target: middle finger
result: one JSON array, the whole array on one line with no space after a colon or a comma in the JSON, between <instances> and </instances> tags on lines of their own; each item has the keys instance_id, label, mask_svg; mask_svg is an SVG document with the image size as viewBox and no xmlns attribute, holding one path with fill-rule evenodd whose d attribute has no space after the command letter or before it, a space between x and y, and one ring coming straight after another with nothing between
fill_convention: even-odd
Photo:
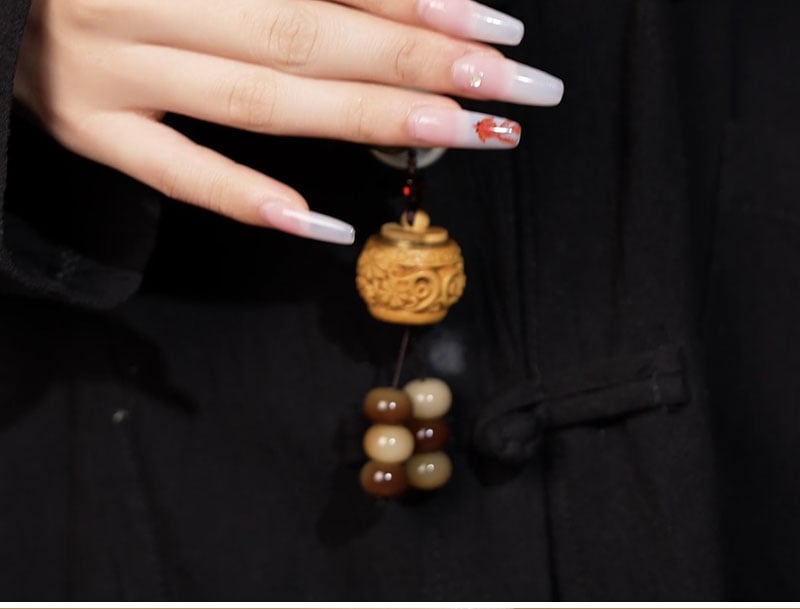
<instances>
[{"instance_id":1,"label":"middle finger","mask_svg":"<svg viewBox=\"0 0 800 609\"><path fill-rule=\"evenodd\" d=\"M195 0L174 0L159 3L159 16L140 29L148 32L147 42L187 49L269 67L288 73L318 78L380 83L479 99L492 99L532 105L554 105L560 101L564 86L559 79L534 68L511 61L489 46L454 38L429 30L388 20L347 7L319 0L228 0L213 11L199 10ZM143 10L137 18L145 20L151 11ZM175 13L167 19L163 12Z\"/></svg>"}]
</instances>

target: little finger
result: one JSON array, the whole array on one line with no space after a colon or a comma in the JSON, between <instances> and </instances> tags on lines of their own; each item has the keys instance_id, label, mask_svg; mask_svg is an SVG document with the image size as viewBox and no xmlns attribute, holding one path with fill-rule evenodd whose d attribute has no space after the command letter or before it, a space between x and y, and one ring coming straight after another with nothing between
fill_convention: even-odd
<instances>
[{"instance_id":1,"label":"little finger","mask_svg":"<svg viewBox=\"0 0 800 609\"><path fill-rule=\"evenodd\" d=\"M236 163L221 154L199 145L167 126L149 117L130 113L110 113L96 117L91 123L92 135L83 142L84 151L76 148L90 158L114 168L150 186L172 198L195 205L244 223L272 228L307 238L341 244L351 244L354 240L354 228L339 219L310 211L303 197L293 189L252 169Z\"/></svg>"}]
</instances>

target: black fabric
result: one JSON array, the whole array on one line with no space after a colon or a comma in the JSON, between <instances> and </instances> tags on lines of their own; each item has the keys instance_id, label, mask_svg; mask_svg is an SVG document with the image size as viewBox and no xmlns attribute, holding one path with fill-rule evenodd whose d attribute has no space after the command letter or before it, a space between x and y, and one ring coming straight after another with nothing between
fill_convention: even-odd
<instances>
[{"instance_id":1,"label":"black fabric","mask_svg":"<svg viewBox=\"0 0 800 609\"><path fill-rule=\"evenodd\" d=\"M595 363L583 371L565 374L546 388L536 381L519 383L487 404L476 423L474 447L489 456L512 464L526 461L534 456L546 429L593 423L626 416L648 409L681 405L688 399L679 348L664 346L655 351L633 355L626 358Z\"/></svg>"},{"instance_id":2,"label":"black fabric","mask_svg":"<svg viewBox=\"0 0 800 609\"><path fill-rule=\"evenodd\" d=\"M169 122L201 143L298 187L318 211L344 217L356 226L359 242L352 248L313 243L232 222L158 197L123 177L72 156L10 110L12 69L27 3L17 0L0 6L3 52L0 58L0 137L10 136L2 213L0 335L0 595L9 600L539 601L786 600L798 594L799 539L797 475L798 257L795 203L800 195L796 75L798 6L794 2L509 0L491 3L526 20L527 36L513 56L564 77L567 92L561 107L544 109L464 102L519 119L525 127L521 146L511 154L450 151L426 172L426 207L462 245L469 282L464 297L441 324L414 332L403 377L439 375L453 388L452 434L453 480L437 493L376 503L357 488L364 423L358 402L370 387L389 382L402 330L370 319L354 290L353 272L360 243L398 210L401 173L381 165L362 146L245 134L176 117ZM42 187L65 167L55 200Z\"/></svg>"},{"instance_id":3,"label":"black fabric","mask_svg":"<svg viewBox=\"0 0 800 609\"><path fill-rule=\"evenodd\" d=\"M10 145L15 152L9 159L8 169L11 174L39 175L38 179L21 181L10 180L7 189L7 205L4 216L4 259L9 266L7 289L12 292L50 297L65 302L98 308L107 308L120 303L137 290L142 281L142 273L154 246L160 209L156 194L142 185L75 155L67 155L62 148L32 125L19 113L13 113ZM57 177L57 188L51 179L43 179L41 172L54 167Z\"/></svg>"}]
</instances>

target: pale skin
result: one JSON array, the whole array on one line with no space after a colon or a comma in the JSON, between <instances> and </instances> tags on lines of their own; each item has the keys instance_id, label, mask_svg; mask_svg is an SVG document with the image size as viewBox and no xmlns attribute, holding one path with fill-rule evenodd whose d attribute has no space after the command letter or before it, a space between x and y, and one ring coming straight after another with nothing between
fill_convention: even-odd
<instances>
[{"instance_id":1,"label":"pale skin","mask_svg":"<svg viewBox=\"0 0 800 609\"><path fill-rule=\"evenodd\" d=\"M506 119L463 111L449 95L478 99L497 99L533 105L553 105L561 99L561 82L540 71L505 60L499 51L481 41L516 45L523 34L521 22L465 0L62 0L33 0L15 79L15 96L62 145L77 153L118 170L177 200L193 204L245 223L341 243L352 242L352 228L341 222L309 211L308 204L297 190L195 143L160 121L169 112L264 134L329 138L374 145L512 148L519 140L520 126Z\"/></svg>"}]
</instances>

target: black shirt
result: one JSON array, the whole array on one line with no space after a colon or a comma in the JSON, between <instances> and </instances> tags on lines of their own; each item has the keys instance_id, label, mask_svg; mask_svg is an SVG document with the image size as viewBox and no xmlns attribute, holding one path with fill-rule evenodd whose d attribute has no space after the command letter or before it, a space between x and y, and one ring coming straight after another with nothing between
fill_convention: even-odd
<instances>
[{"instance_id":1,"label":"black shirt","mask_svg":"<svg viewBox=\"0 0 800 609\"><path fill-rule=\"evenodd\" d=\"M444 489L384 503L366 497L357 485L364 421L358 405L369 388L389 383L402 330L371 319L355 293L353 273L360 243L396 214L402 173L379 164L363 146L239 133L177 117L167 120L196 139L300 189L314 208L354 223L358 242L351 248L315 243L229 221L160 197L128 179L65 152L11 107L11 78L27 2L15 0L0 7L0 144L10 135L2 212L0 331L0 585L3 598L18 600L234 600L463 601L784 599L796 594L800 541L794 373L798 362L796 207L800 158L796 146L798 85L789 68L796 52L796 5L787 1L761 10L720 1L494 2L527 22L526 40L511 55L564 78L567 93L560 107L544 109L464 102L520 120L525 131L521 147L510 153L449 152L426 172L425 207L462 245L468 278L466 294L441 324L415 331L402 380L431 374L445 379L453 388L453 478Z\"/></svg>"}]
</instances>

